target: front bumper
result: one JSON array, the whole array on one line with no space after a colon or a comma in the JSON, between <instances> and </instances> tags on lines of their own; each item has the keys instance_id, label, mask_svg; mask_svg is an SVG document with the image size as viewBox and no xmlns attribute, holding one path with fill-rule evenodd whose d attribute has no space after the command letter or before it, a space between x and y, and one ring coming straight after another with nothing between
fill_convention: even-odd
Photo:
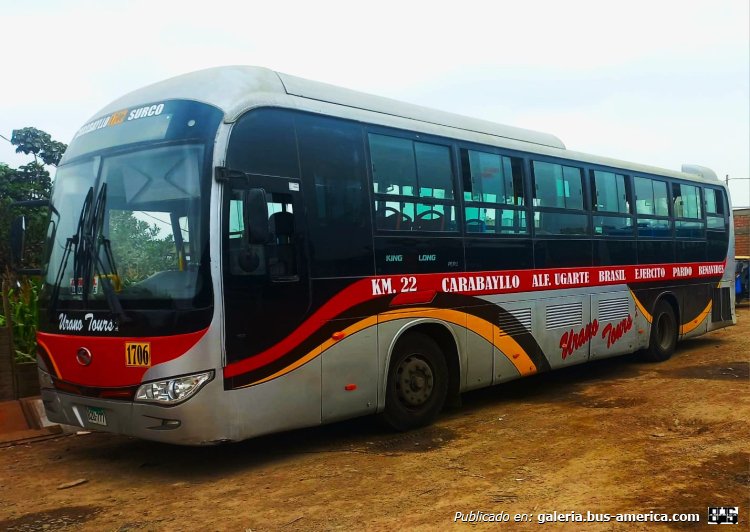
<instances>
[{"instance_id":1,"label":"front bumper","mask_svg":"<svg viewBox=\"0 0 750 532\"><path fill-rule=\"evenodd\" d=\"M202 399L195 401L195 396L180 404L167 407L153 404L95 398L72 394L49 388L42 388L41 396L49 421L80 427L87 430L103 431L168 443L187 445L213 445L231 440L223 423L224 416L217 415L217 405L212 405L210 400L216 379L196 394ZM104 413L107 426L89 422L88 408L99 409Z\"/></svg>"}]
</instances>

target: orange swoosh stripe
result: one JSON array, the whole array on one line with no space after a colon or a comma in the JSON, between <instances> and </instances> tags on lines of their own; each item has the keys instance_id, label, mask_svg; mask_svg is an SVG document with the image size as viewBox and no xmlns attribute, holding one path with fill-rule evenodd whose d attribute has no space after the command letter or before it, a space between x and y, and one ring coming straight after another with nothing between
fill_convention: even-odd
<instances>
[{"instance_id":1,"label":"orange swoosh stripe","mask_svg":"<svg viewBox=\"0 0 750 532\"><path fill-rule=\"evenodd\" d=\"M536 366L520 345L511 337L507 335L496 326L482 319L466 313L454 310L423 307L424 308L397 309L366 318L348 327L342 331L345 338L377 324L404 318L437 318L471 330L499 349L517 369L521 375L529 375L537 372ZM282 376L300 367L321 355L340 340L328 339L288 366L269 376L240 387L243 388L264 383Z\"/></svg>"},{"instance_id":2,"label":"orange swoosh stripe","mask_svg":"<svg viewBox=\"0 0 750 532\"><path fill-rule=\"evenodd\" d=\"M697 317L686 324L680 326L680 334L683 335L688 333L692 331L700 325L704 320L712 308L712 302L709 302L705 309L700 313Z\"/></svg>"},{"instance_id":3,"label":"orange swoosh stripe","mask_svg":"<svg viewBox=\"0 0 750 532\"><path fill-rule=\"evenodd\" d=\"M630 290L631 296L635 304L638 309L643 315L646 320L650 323L653 321L653 317L645 308L636 296L632 290Z\"/></svg>"},{"instance_id":4,"label":"orange swoosh stripe","mask_svg":"<svg viewBox=\"0 0 750 532\"><path fill-rule=\"evenodd\" d=\"M37 343L44 349L53 365L55 372L57 377L61 379L63 378L55 361L51 353L51 351L45 343L37 337Z\"/></svg>"}]
</instances>

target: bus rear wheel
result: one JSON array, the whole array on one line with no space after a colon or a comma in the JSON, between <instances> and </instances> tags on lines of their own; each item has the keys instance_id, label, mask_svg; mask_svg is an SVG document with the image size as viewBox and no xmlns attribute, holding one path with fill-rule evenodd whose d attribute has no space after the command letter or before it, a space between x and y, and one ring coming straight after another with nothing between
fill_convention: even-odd
<instances>
[{"instance_id":1,"label":"bus rear wheel","mask_svg":"<svg viewBox=\"0 0 750 532\"><path fill-rule=\"evenodd\" d=\"M430 424L437 416L444 405L448 389L448 370L445 358L440 348L432 338L420 333L409 333L397 343L388 370L385 404L385 409L382 416L386 423L397 430L404 431Z\"/></svg>"},{"instance_id":2,"label":"bus rear wheel","mask_svg":"<svg viewBox=\"0 0 750 532\"><path fill-rule=\"evenodd\" d=\"M656 307L652 319L649 343L649 346L644 353L644 358L649 361L656 362L664 361L670 358L674 352L677 344L678 330L677 321L673 307L667 302L661 299Z\"/></svg>"}]
</instances>

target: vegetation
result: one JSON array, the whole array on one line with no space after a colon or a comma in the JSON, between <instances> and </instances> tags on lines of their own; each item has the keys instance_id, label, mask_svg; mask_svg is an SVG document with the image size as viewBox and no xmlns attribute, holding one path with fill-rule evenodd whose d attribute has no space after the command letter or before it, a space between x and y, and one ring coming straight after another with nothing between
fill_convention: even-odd
<instances>
[{"instance_id":1,"label":"vegetation","mask_svg":"<svg viewBox=\"0 0 750 532\"><path fill-rule=\"evenodd\" d=\"M0 163L0 272L6 272L10 267L9 233L11 221L19 215L27 216L26 252L23 266L29 268L38 268L41 262L46 226L47 213L45 209L21 208L12 206L15 202L28 200L49 199L52 183L50 173L45 165L56 166L59 162L66 147L65 144L52 140L49 134L35 128L29 127L13 131L10 142L16 146L16 152L34 156L33 161L14 169L4 163Z\"/></svg>"},{"instance_id":2,"label":"vegetation","mask_svg":"<svg viewBox=\"0 0 750 532\"><path fill-rule=\"evenodd\" d=\"M13 328L13 338L16 362L36 362L36 336L38 313L38 304L39 282L27 278L19 281L8 289L7 297L9 305L9 312ZM7 326L6 316L0 315L0 326Z\"/></svg>"},{"instance_id":3,"label":"vegetation","mask_svg":"<svg viewBox=\"0 0 750 532\"><path fill-rule=\"evenodd\" d=\"M9 233L12 220L23 214L27 219L24 256L21 268L41 268L48 216L47 209L18 207L14 205L17 201L50 199L52 180L47 167L58 165L67 146L52 139L49 134L36 128L28 127L13 131L10 142L16 146L16 152L32 156L34 160L15 169L0 162L0 272L8 301L8 317L0 306L0 327L7 326L9 316L12 325L17 362L35 362L35 339L38 320L38 297L42 282L26 277L17 278L12 270ZM175 243L171 233L162 237L158 226L139 219L130 211L112 211L110 217L110 239L120 275L126 285L140 281L157 271L174 268L176 264Z\"/></svg>"},{"instance_id":4,"label":"vegetation","mask_svg":"<svg viewBox=\"0 0 750 532\"><path fill-rule=\"evenodd\" d=\"M141 281L156 272L175 268L177 261L175 255L176 251L174 239L172 233L160 238L160 228L155 224L151 224L135 217L133 211L123 211L113 210L110 214L110 238L118 272L125 286Z\"/></svg>"},{"instance_id":5,"label":"vegetation","mask_svg":"<svg viewBox=\"0 0 750 532\"><path fill-rule=\"evenodd\" d=\"M8 317L13 325L14 348L17 362L35 362L36 332L38 321L38 305L39 281L26 278L17 279L11 269L9 233L12 220L19 215L25 215L27 219L25 246L26 250L22 266L26 268L40 268L47 223L47 213L45 209L21 208L14 206L15 202L29 200L49 199L52 181L47 166L57 166L67 146L52 139L49 134L36 128L27 127L13 131L10 142L16 146L16 152L31 155L34 160L15 169L0 162L0 271L4 278L3 286L7 288L8 316L3 315L4 311L0 305L0 326L7 326Z\"/></svg>"}]
</instances>

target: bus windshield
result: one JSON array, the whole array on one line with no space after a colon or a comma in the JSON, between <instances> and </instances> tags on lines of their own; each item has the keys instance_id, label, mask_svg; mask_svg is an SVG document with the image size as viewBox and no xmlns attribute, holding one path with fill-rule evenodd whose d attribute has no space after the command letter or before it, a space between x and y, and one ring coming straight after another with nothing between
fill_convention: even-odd
<instances>
[{"instance_id":1,"label":"bus windshield","mask_svg":"<svg viewBox=\"0 0 750 532\"><path fill-rule=\"evenodd\" d=\"M97 117L80 128L66 151L56 174L51 201L51 215L47 238L47 256L42 302L52 311L108 310L123 318L128 311L186 311L211 308L211 287L208 260L208 219L210 188L210 167L213 139L223 113L215 107L190 100L164 100L131 106ZM158 323L141 315L140 319L130 314L130 323Z\"/></svg>"},{"instance_id":2,"label":"bus windshield","mask_svg":"<svg viewBox=\"0 0 750 532\"><path fill-rule=\"evenodd\" d=\"M109 279L124 306L135 300L162 300L189 299L196 296L205 280L200 274L201 259L207 246L207 237L202 225L201 177L204 164L204 146L195 144L181 144L140 149L112 156L97 156L63 166L58 171L52 202L51 244L46 283L55 289L57 301L79 300L86 294L91 301L104 300L103 278ZM80 266L84 259L81 227L88 220L89 226L98 224L89 251L94 258L90 261L92 271L84 272ZM97 198L96 204L85 205L88 194ZM106 188L106 194L97 193ZM84 278L88 285L84 291Z\"/></svg>"}]
</instances>

